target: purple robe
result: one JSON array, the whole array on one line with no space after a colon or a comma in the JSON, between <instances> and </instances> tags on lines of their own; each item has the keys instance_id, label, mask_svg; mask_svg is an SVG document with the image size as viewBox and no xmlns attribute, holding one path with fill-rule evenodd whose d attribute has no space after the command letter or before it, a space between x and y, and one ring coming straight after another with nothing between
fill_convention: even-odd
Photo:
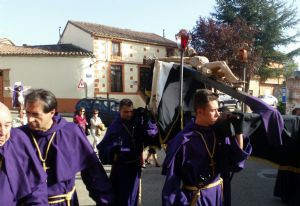
<instances>
[{"instance_id":1,"label":"purple robe","mask_svg":"<svg viewBox=\"0 0 300 206\"><path fill-rule=\"evenodd\" d=\"M116 206L136 206L138 202L139 183L141 175L141 157L143 149L144 137L147 136L146 131L142 127L142 125L135 125L131 122L123 122L119 116L109 127L103 139L97 146L99 150L99 155L102 160L107 164L112 164L112 167L110 177L112 184L116 197Z\"/></svg>"},{"instance_id":2,"label":"purple robe","mask_svg":"<svg viewBox=\"0 0 300 206\"><path fill-rule=\"evenodd\" d=\"M216 166L214 170L209 166L210 162L210 158L204 143L199 134L194 131L200 132L203 136L210 152L212 152L213 144L213 128L200 126L191 121L168 145L166 156L163 167L163 172L166 176L166 180L162 192L162 200L164 206L173 206L188 205L193 197L193 192L182 188L182 184L192 186L201 185L207 185L215 182L219 179L222 172L237 171L241 170L244 166L244 162L251 153L251 145L245 142L245 147L244 151L240 149L235 139L236 138L222 137L216 137L216 145L213 157ZM222 206L222 190L220 184L210 188L201 190L201 194L196 203L197 206Z\"/></svg>"},{"instance_id":3,"label":"purple robe","mask_svg":"<svg viewBox=\"0 0 300 206\"><path fill-rule=\"evenodd\" d=\"M44 158L48 143L53 133L56 132L55 136L51 144L46 162L48 168L47 171L48 197L64 194L72 190L75 184L75 177L76 173L81 171L82 179L86 186L90 197L98 204L109 204L113 202L113 194L111 185L103 167L92 148L87 138L79 126L72 122L68 122L59 115L57 113L53 118L54 122L51 128L47 132L35 131L31 131L28 125L21 127L32 141L32 133L36 139L43 156ZM76 190L71 201L71 205L78 205L77 195L76 197ZM67 201L64 202L50 205L62 206L67 205Z\"/></svg>"},{"instance_id":4,"label":"purple robe","mask_svg":"<svg viewBox=\"0 0 300 206\"><path fill-rule=\"evenodd\" d=\"M245 104L246 104L250 107L253 112L258 114L261 116L266 133L266 138L269 145L274 146L282 145L282 140L281 136L284 126L284 122L282 116L278 110L268 105L264 102L258 98L252 96L248 96L245 100Z\"/></svg>"},{"instance_id":5,"label":"purple robe","mask_svg":"<svg viewBox=\"0 0 300 206\"><path fill-rule=\"evenodd\" d=\"M1 160L0 169L0 205L14 206L21 203L21 205L30 206L34 205L39 206L43 206L48 205L47 187L46 180L46 174L43 170L37 157L36 156L31 144L24 133L18 129L12 128L11 132L11 136L9 140L0 148L0 162Z\"/></svg>"},{"instance_id":6,"label":"purple robe","mask_svg":"<svg viewBox=\"0 0 300 206\"><path fill-rule=\"evenodd\" d=\"M299 206L300 204L300 152L300 116L289 115L284 117L285 123L285 129L282 135L283 145L277 152L278 153L277 162L279 166L274 189L274 196L280 197L285 204L289 206Z\"/></svg>"}]
</instances>

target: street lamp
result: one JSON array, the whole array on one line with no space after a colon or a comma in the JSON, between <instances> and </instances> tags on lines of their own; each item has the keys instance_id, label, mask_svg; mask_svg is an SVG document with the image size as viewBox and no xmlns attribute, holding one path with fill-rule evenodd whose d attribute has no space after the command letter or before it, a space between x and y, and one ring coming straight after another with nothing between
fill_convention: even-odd
<instances>
[{"instance_id":1,"label":"street lamp","mask_svg":"<svg viewBox=\"0 0 300 206\"><path fill-rule=\"evenodd\" d=\"M183 58L184 52L186 49L188 45L191 40L191 36L187 30L183 29L181 29L175 36L177 45L179 50L180 50L181 59L180 72L180 80L179 99L179 105L180 109L181 119L183 119L183 65L184 63ZM183 129L183 121L181 121L181 129Z\"/></svg>"}]
</instances>

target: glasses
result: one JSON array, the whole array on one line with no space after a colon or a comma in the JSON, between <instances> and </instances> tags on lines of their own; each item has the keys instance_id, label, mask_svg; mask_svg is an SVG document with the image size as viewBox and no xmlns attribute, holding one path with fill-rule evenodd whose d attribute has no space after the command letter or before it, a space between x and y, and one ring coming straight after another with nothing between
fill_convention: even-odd
<instances>
[{"instance_id":1,"label":"glasses","mask_svg":"<svg viewBox=\"0 0 300 206\"><path fill-rule=\"evenodd\" d=\"M86 111L79 111L84 113Z\"/></svg>"}]
</instances>

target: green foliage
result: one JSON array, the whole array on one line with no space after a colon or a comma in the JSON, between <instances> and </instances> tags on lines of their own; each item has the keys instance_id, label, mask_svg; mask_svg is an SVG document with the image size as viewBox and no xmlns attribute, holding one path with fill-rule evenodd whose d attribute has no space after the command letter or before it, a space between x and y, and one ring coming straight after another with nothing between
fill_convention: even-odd
<instances>
[{"instance_id":1,"label":"green foliage","mask_svg":"<svg viewBox=\"0 0 300 206\"><path fill-rule=\"evenodd\" d=\"M284 74L283 74L285 78L286 79L292 76L294 72L295 71L296 71L299 66L292 58L290 61L289 59L286 63L285 61L284 68Z\"/></svg>"},{"instance_id":2,"label":"green foliage","mask_svg":"<svg viewBox=\"0 0 300 206\"><path fill-rule=\"evenodd\" d=\"M286 32L289 29L297 28L296 27L300 20L297 16L297 8L293 3L288 5L285 1L281 0L217 0L217 5L215 8L215 12L211 14L217 21L228 24L233 24L236 19L241 18L245 20L249 26L257 29L257 32L254 38L254 51L261 53L263 67L260 68L259 74L265 75L263 78L268 75L273 73L265 67L271 63L283 64L292 60L292 57L299 55L299 48L287 54L277 51L278 46L284 46L295 42L296 38L300 36L299 32L294 35L287 35Z\"/></svg>"},{"instance_id":3,"label":"green foliage","mask_svg":"<svg viewBox=\"0 0 300 206\"><path fill-rule=\"evenodd\" d=\"M267 80L269 78L277 78L281 76L282 76L286 79L292 76L295 70L297 70L298 66L298 64L293 61L295 60L291 59L288 59L287 61L282 64L282 68L281 66L277 68L276 67L271 68L267 66L263 66L259 69L258 74L260 77L260 81L263 82Z\"/></svg>"},{"instance_id":4,"label":"green foliage","mask_svg":"<svg viewBox=\"0 0 300 206\"><path fill-rule=\"evenodd\" d=\"M255 52L254 44L253 39L256 33L255 28L248 26L246 22L242 19L238 19L230 25L218 22L212 19L206 19L200 17L197 23L192 32L192 41L191 43L193 47L199 54L207 57L210 61L214 61L225 60L231 69L236 75L242 79L243 69L245 66L247 69L247 77L251 76L259 66L261 62L259 52ZM241 61L239 54L240 49L245 47L252 55L248 55L248 59L247 63Z\"/></svg>"},{"instance_id":5,"label":"green foliage","mask_svg":"<svg viewBox=\"0 0 300 206\"><path fill-rule=\"evenodd\" d=\"M261 82L265 82L268 78L273 77L272 73L273 74L272 68L271 70L269 67L263 66L261 67L260 68L258 72L259 77L260 75L260 80Z\"/></svg>"},{"instance_id":6,"label":"green foliage","mask_svg":"<svg viewBox=\"0 0 300 206\"><path fill-rule=\"evenodd\" d=\"M277 108L278 111L283 115L285 115L286 111L285 113L286 108L286 104L282 103L281 99L278 103Z\"/></svg>"}]
</instances>

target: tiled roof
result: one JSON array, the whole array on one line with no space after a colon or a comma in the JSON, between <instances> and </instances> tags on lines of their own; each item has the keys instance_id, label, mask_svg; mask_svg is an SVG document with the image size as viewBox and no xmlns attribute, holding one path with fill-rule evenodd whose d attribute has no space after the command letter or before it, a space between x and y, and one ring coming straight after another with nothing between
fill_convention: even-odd
<instances>
[{"instance_id":1,"label":"tiled roof","mask_svg":"<svg viewBox=\"0 0 300 206\"><path fill-rule=\"evenodd\" d=\"M6 38L0 38L0 43L11 44L9 45L14 45L14 44L10 39Z\"/></svg>"},{"instance_id":2,"label":"tiled roof","mask_svg":"<svg viewBox=\"0 0 300 206\"><path fill-rule=\"evenodd\" d=\"M4 44L0 43L0 56L52 56L92 56L92 53L86 50L80 48L71 44L67 44L47 45L27 46L28 45L20 46L15 46L7 44Z\"/></svg>"},{"instance_id":3,"label":"tiled roof","mask_svg":"<svg viewBox=\"0 0 300 206\"><path fill-rule=\"evenodd\" d=\"M158 35L153 33L150 33L134 31L127 29L122 29L103 25L91 23L82 22L74 21L69 21L68 23L72 24L77 27L97 37L113 38L120 39L135 41L140 42L152 44L156 44L164 46L173 47L177 47L176 43L175 42Z\"/></svg>"}]
</instances>

